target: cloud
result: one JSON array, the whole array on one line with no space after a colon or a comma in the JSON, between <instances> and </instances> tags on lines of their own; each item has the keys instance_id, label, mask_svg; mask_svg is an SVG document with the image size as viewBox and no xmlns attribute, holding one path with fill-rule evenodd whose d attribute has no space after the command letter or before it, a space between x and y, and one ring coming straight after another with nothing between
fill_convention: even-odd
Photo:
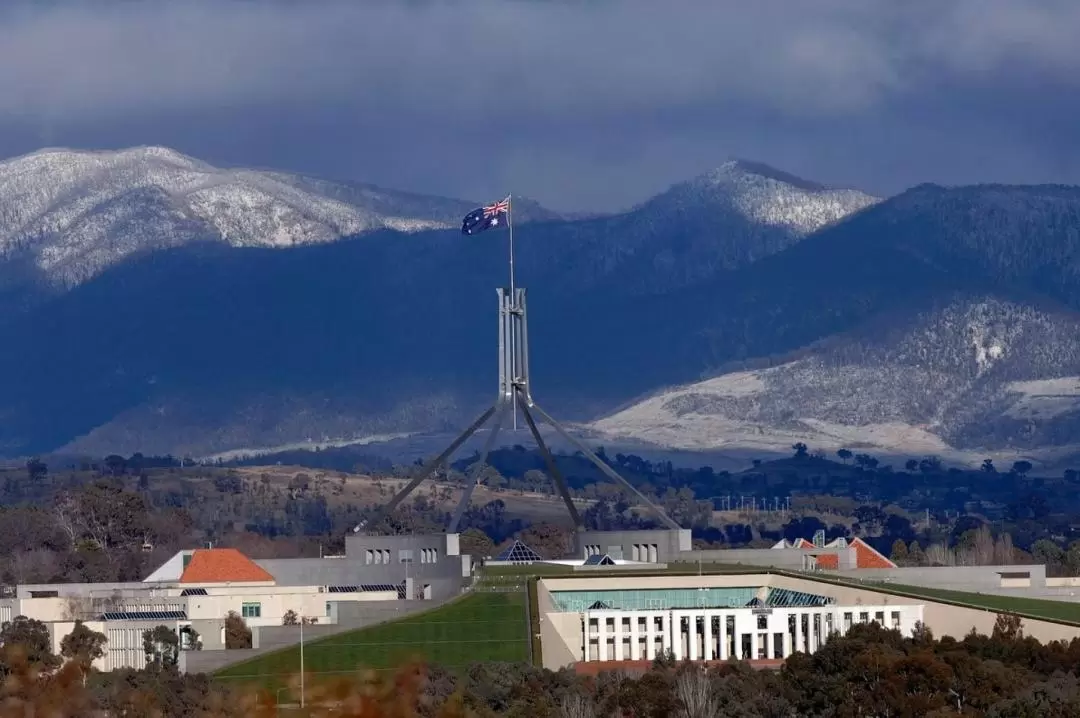
<instances>
[{"instance_id":1,"label":"cloud","mask_svg":"<svg viewBox=\"0 0 1080 718\"><path fill-rule=\"evenodd\" d=\"M1072 0L907 0L817 0L811 3L786 0L428 0L329 0L308 2L213 0L70 3L10 5L0 14L0 121L44 128L61 139L88 128L137 123L141 116L165 129L171 116L244 119L255 133L286 140L272 125L310 130L290 141L309 144L313 155L333 153L319 142L342 142L345 121L366 133L402 133L392 138L350 138L381 164L393 144L401 167L429 173L415 147L438 153L459 168L487 144L499 158L476 189L520 176L531 153L543 154L549 192L557 185L559 148L577 173L606 153L613 160L596 174L611 177L613 167L642 171L659 156L663 174L692 166L693 145L711 137L731 155L745 146L771 146L752 135L754 126L814 134L819 126L861 118L891 132L886 113L918 106L935 115L962 115L970 94L991 88L1002 95L1036 85L1074 89L1080 76L1080 4ZM679 146L683 160L663 159L662 148ZM335 129L321 138L309 129L322 123ZM791 145L791 136L777 134L773 146ZM274 155L245 161L274 165ZM453 173L441 169L440 183L448 185Z\"/></svg>"}]
</instances>

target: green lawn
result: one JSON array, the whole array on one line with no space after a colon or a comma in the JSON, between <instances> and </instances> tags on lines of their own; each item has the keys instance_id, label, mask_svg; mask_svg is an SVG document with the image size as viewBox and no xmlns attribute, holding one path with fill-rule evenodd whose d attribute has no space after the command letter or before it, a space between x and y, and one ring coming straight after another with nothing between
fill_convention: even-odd
<instances>
[{"instance_id":1,"label":"green lawn","mask_svg":"<svg viewBox=\"0 0 1080 718\"><path fill-rule=\"evenodd\" d=\"M382 669L393 668L414 659L449 668L463 667L473 662L502 661L520 662L528 660L530 652L525 611L526 593L522 591L510 593L475 593L434 610L392 622L344 633L304 644L304 674L330 676L350 673L362 668ZM215 673L215 679L232 682L250 682L272 690L285 685L290 677L299 672L300 654L298 645L227 667Z\"/></svg>"}]
</instances>

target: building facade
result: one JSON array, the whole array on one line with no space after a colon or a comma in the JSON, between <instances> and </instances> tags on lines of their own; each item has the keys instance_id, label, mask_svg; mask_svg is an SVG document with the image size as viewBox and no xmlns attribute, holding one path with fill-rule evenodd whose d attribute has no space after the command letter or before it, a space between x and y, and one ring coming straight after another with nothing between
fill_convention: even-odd
<instances>
[{"instance_id":1,"label":"building facade","mask_svg":"<svg viewBox=\"0 0 1080 718\"><path fill-rule=\"evenodd\" d=\"M182 650L193 649L196 635L199 649L208 651L225 649L225 618L230 613L237 613L250 628L281 626L287 618L318 625L339 623L339 615L356 613L345 609L348 605L442 600L459 594L471 573L470 557L460 555L456 533L419 536L348 536L344 557L253 560L232 547L179 551L142 581L129 583L66 583L16 586L14 595L0 599L0 624L21 615L47 624L55 652L78 620L107 637L106 655L94 665L101 670L146 666L142 638L144 632L164 625L177 634Z\"/></svg>"}]
</instances>

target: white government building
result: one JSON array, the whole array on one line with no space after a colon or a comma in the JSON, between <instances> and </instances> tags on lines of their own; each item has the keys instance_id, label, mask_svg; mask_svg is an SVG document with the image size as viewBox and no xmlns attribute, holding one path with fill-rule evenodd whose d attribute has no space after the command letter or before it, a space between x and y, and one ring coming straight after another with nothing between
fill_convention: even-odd
<instances>
[{"instance_id":1,"label":"white government building","mask_svg":"<svg viewBox=\"0 0 1080 718\"><path fill-rule=\"evenodd\" d=\"M757 661L781 661L796 652L814 653L834 634L844 635L856 625L874 622L909 637L920 622L938 636L962 637L973 629L990 635L997 615L994 611L901 596L861 587L775 574L617 576L540 578L536 584L543 666L550 669L607 662L649 662L661 656L700 661L742 659ZM1080 626L1024 618L1024 633L1044 642L1080 637Z\"/></svg>"},{"instance_id":2,"label":"white government building","mask_svg":"<svg viewBox=\"0 0 1080 718\"><path fill-rule=\"evenodd\" d=\"M833 631L844 635L854 624L875 622L908 635L923 618L923 605L907 603L843 606L826 597L777 587L748 587L653 588L570 591L559 590L549 593L555 609L579 617L580 661L649 661L668 653L677 660L783 659L795 652L815 652Z\"/></svg>"}]
</instances>

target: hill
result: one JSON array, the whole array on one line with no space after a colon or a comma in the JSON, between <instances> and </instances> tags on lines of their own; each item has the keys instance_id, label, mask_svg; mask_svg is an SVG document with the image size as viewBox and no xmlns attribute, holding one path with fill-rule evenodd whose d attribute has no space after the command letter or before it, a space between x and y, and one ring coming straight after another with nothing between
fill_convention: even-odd
<instances>
[{"instance_id":1,"label":"hill","mask_svg":"<svg viewBox=\"0 0 1080 718\"><path fill-rule=\"evenodd\" d=\"M80 284L131 255L199 241L219 241L231 246L287 247L325 242L382 228L406 232L455 226L474 203L389 190L366 184L328 181L290 173L242 168L219 168L164 147L140 147L117 151L80 151L51 148L0 163L0 271L0 284L30 287L37 284L54 291ZM559 216L532 206L531 216L549 219Z\"/></svg>"},{"instance_id":2,"label":"hill","mask_svg":"<svg viewBox=\"0 0 1080 718\"><path fill-rule=\"evenodd\" d=\"M1075 279L1080 263L1080 189L1060 187L984 187L950 189L925 185L887 201L731 276L728 282L679 299L688 310L676 315L671 306L655 306L656 317L669 313L682 322L662 324L656 340L688 362L711 364L710 381L658 392L592 425L611 436L653 440L667 446L788 446L793 439L827 447L852 443L883 449L908 448L912 453L958 449L977 451L1069 449L1080 405L1076 400L1079 295Z\"/></svg>"},{"instance_id":3,"label":"hill","mask_svg":"<svg viewBox=\"0 0 1080 718\"><path fill-rule=\"evenodd\" d=\"M0 319L0 332L23 350L0 356L0 452L13 455L57 449L98 453L134 451L202 455L243 447L273 446L309 438L350 438L456 427L492 394L495 305L492 287L506 276L502 235L463 239L455 229L402 233L383 229L341 241L309 243L282 249L195 240L153 252L139 252L30 310ZM656 301L679 308L684 294L800 243L810 232L876 201L852 190L830 190L760 167L731 162L712 173L680 185L624 214L574 221L554 220L534 208L538 220L519 233L519 278L534 298L531 328L539 383L552 407L581 418L701 368L681 367L638 346ZM631 346L614 372L605 357ZM612 343L611 327L627 327Z\"/></svg>"}]
</instances>

